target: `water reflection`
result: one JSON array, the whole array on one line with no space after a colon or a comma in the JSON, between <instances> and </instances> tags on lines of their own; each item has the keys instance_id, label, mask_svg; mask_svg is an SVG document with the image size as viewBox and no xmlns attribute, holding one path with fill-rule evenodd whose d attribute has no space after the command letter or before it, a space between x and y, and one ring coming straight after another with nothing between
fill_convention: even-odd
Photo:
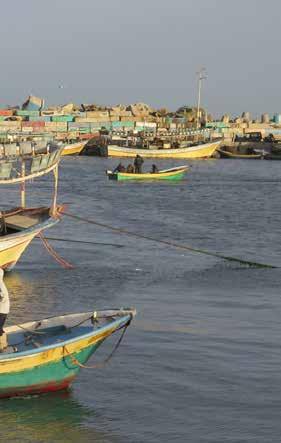
<instances>
[{"instance_id":1,"label":"water reflection","mask_svg":"<svg viewBox=\"0 0 281 443\"><path fill-rule=\"evenodd\" d=\"M58 441L73 442L86 442L93 441L97 443L105 443L109 441L114 441L114 438L88 425L89 419L93 422L96 415L95 411L87 407L81 405L78 401L73 398L71 392L63 392L61 393L16 399L5 400L0 402L0 419L1 423L0 438L6 441L37 442L54 442Z\"/></svg>"}]
</instances>

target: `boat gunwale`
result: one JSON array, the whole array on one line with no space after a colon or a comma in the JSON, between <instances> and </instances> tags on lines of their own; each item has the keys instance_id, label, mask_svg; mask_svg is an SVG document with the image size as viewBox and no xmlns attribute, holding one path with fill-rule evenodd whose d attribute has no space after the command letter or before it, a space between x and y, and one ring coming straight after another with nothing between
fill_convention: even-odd
<instances>
[{"instance_id":1,"label":"boat gunwale","mask_svg":"<svg viewBox=\"0 0 281 443\"><path fill-rule=\"evenodd\" d=\"M17 232L1 236L0 237L0 245L6 241L13 240L17 238L21 239L20 238L36 233L36 231L40 232L40 231L52 226L59 222L59 218L55 218L51 216L48 216L50 217L46 220L42 222L38 223L31 227L23 229L22 231Z\"/></svg>"},{"instance_id":2,"label":"boat gunwale","mask_svg":"<svg viewBox=\"0 0 281 443\"><path fill-rule=\"evenodd\" d=\"M49 350L62 348L67 345L73 343L78 342L85 339L96 336L98 342L98 337L104 335L104 333L112 331L111 333L113 333L117 330L118 326L125 325L131 319L135 312L132 309L131 313L125 314L119 319L114 320L108 324L100 327L99 329L94 329L90 332L62 341L58 343L54 343L49 345L44 345L39 348L35 348L30 350L12 353L0 353L0 366L2 362L9 362L19 360L23 358L31 358L35 356L45 352ZM9 327L5 328L5 330L9 336ZM94 312L89 312L89 316L90 314L94 315ZM49 317L49 319L54 318L58 318L56 317ZM47 320L47 318L40 320Z\"/></svg>"}]
</instances>

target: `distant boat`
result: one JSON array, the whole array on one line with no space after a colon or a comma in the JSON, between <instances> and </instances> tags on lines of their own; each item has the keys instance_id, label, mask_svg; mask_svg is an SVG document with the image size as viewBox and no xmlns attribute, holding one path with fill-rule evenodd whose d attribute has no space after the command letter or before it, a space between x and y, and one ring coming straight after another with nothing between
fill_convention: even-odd
<instances>
[{"instance_id":1,"label":"distant boat","mask_svg":"<svg viewBox=\"0 0 281 443\"><path fill-rule=\"evenodd\" d=\"M113 172L109 170L106 172L109 178L120 181L129 180L177 180L181 179L189 168L187 165L181 166L163 170L159 170L159 172L153 173L143 172L145 173L137 173L117 172Z\"/></svg>"},{"instance_id":2,"label":"distant boat","mask_svg":"<svg viewBox=\"0 0 281 443\"><path fill-rule=\"evenodd\" d=\"M157 149L152 149L134 148L122 146L112 145L107 146L107 156L112 157L134 157L138 154L145 158L164 158L187 159L194 159L209 158L213 156L220 145L221 141L215 141L217 142L206 143L198 145L181 148L177 148ZM99 148L93 148L93 155L101 155L99 152ZM103 152L105 148L103 146Z\"/></svg>"},{"instance_id":3,"label":"distant boat","mask_svg":"<svg viewBox=\"0 0 281 443\"><path fill-rule=\"evenodd\" d=\"M34 237L44 230L58 223L57 206L56 202L57 194L58 172L58 166L62 149L54 148L49 153L40 155L30 155L6 157L0 161L0 186L18 184L20 185L21 205L20 207L0 211L0 268L7 270L12 269ZM25 183L54 171L55 179L55 189L53 201L51 207L26 208L25 199Z\"/></svg>"},{"instance_id":4,"label":"distant boat","mask_svg":"<svg viewBox=\"0 0 281 443\"><path fill-rule=\"evenodd\" d=\"M9 346L6 351L0 354L0 398L20 396L43 393L65 389L69 387L83 366L103 342L107 338L117 331L127 327L137 312L133 309L120 309L63 315L13 326L5 327Z\"/></svg>"},{"instance_id":5,"label":"distant boat","mask_svg":"<svg viewBox=\"0 0 281 443\"><path fill-rule=\"evenodd\" d=\"M222 158L241 159L259 159L263 158L263 154L262 153L258 154L246 154L234 153L220 149L218 149L218 151Z\"/></svg>"},{"instance_id":6,"label":"distant boat","mask_svg":"<svg viewBox=\"0 0 281 443\"><path fill-rule=\"evenodd\" d=\"M64 145L64 148L62 152L62 156L73 155L79 155L82 151L87 141L82 141L84 142L79 142L71 144Z\"/></svg>"}]
</instances>

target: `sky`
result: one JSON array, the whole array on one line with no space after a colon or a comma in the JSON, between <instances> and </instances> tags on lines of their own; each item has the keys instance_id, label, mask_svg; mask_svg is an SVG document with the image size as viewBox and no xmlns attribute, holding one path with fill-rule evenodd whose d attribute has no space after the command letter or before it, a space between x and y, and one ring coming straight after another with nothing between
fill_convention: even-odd
<instances>
[{"instance_id":1,"label":"sky","mask_svg":"<svg viewBox=\"0 0 281 443\"><path fill-rule=\"evenodd\" d=\"M0 44L1 67L0 72L0 105L21 104L30 93L46 99L47 104L74 102L113 105L119 103L145 102L156 108L165 107L174 110L183 105L195 105L197 98L196 72L203 66L207 69L207 76L202 89L202 106L216 117L228 112L233 116L248 110L255 117L264 112L272 113L281 112L281 52L281 33L280 28L281 0L77 0L15 0L11 2L0 0L1 11Z\"/></svg>"}]
</instances>

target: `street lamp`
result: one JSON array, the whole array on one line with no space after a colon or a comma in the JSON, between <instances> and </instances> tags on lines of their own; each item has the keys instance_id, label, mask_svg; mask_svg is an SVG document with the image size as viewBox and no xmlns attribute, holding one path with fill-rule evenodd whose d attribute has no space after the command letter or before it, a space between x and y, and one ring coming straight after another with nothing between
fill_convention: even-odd
<instances>
[{"instance_id":1,"label":"street lamp","mask_svg":"<svg viewBox=\"0 0 281 443\"><path fill-rule=\"evenodd\" d=\"M196 125L196 129L199 129L200 113L200 108L201 94L202 80L206 79L207 77L207 73L206 68L203 67L196 73L198 77L198 91L197 108L197 112Z\"/></svg>"}]
</instances>

